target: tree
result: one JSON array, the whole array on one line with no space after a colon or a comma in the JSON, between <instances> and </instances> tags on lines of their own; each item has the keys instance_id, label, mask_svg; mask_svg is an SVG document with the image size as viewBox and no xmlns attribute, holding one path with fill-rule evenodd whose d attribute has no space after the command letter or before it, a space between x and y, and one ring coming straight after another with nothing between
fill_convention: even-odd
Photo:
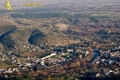
<instances>
[{"instance_id":1,"label":"tree","mask_svg":"<svg viewBox=\"0 0 120 80\"><path fill-rule=\"evenodd\" d=\"M99 50L100 46L101 45L96 45L96 50Z\"/></svg>"},{"instance_id":2,"label":"tree","mask_svg":"<svg viewBox=\"0 0 120 80\"><path fill-rule=\"evenodd\" d=\"M93 49L89 46L87 47L87 51L89 51L91 53L93 53Z\"/></svg>"}]
</instances>

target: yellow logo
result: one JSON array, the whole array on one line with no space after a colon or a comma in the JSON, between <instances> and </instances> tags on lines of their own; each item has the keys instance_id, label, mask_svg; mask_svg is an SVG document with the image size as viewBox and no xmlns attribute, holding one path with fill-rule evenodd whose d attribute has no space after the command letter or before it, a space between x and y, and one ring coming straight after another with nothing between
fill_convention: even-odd
<instances>
[{"instance_id":1,"label":"yellow logo","mask_svg":"<svg viewBox=\"0 0 120 80\"><path fill-rule=\"evenodd\" d=\"M37 3L27 3L25 4L22 5L24 6L30 7L35 6L41 6L41 4Z\"/></svg>"},{"instance_id":2,"label":"yellow logo","mask_svg":"<svg viewBox=\"0 0 120 80\"><path fill-rule=\"evenodd\" d=\"M34 7L41 6L41 4L37 3L26 3L21 6L31 7ZM5 5L7 10L12 10L10 1L8 0L6 2L5 0ZM18 6L19 6L19 5L18 4Z\"/></svg>"},{"instance_id":3,"label":"yellow logo","mask_svg":"<svg viewBox=\"0 0 120 80\"><path fill-rule=\"evenodd\" d=\"M12 10L11 5L9 1L5 1L5 5L7 10Z\"/></svg>"}]
</instances>

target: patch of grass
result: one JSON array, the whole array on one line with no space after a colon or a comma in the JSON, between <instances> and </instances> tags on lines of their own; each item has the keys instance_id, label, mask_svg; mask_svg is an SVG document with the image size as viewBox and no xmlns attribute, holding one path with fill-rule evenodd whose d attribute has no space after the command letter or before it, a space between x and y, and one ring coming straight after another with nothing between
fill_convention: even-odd
<instances>
[{"instance_id":1,"label":"patch of grass","mask_svg":"<svg viewBox=\"0 0 120 80\"><path fill-rule=\"evenodd\" d=\"M23 54L21 54L21 56L25 56L30 57L40 56L40 53L35 53L31 52L27 52Z\"/></svg>"},{"instance_id":2,"label":"patch of grass","mask_svg":"<svg viewBox=\"0 0 120 80\"><path fill-rule=\"evenodd\" d=\"M14 64L9 61L0 61L0 69L5 69L11 67L16 66L16 64Z\"/></svg>"}]
</instances>

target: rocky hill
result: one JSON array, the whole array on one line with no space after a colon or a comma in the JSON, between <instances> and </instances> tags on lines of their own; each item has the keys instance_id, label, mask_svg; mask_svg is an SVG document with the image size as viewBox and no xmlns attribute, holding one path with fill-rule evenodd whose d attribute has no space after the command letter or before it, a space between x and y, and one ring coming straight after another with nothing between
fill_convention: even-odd
<instances>
[{"instance_id":1,"label":"rocky hill","mask_svg":"<svg viewBox=\"0 0 120 80\"><path fill-rule=\"evenodd\" d=\"M69 35L64 34L63 30L64 31L65 31L70 27L69 24L63 22L63 19L58 19L54 18L48 19L47 20L42 18L43 19L34 19L36 18L29 19L21 18L17 19L11 18L8 20L8 18L4 18L4 19L1 18L0 35L0 40L1 48L5 48L8 49L12 48L19 47L26 45L33 45L37 46L48 45L64 45L72 43L76 43L80 41L74 40L71 38L69 38Z\"/></svg>"}]
</instances>

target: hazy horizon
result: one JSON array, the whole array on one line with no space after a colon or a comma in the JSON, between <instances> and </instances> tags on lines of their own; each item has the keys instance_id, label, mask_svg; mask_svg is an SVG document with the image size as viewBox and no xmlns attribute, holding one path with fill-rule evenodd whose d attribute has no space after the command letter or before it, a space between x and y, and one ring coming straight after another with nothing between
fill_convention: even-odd
<instances>
[{"instance_id":1,"label":"hazy horizon","mask_svg":"<svg viewBox=\"0 0 120 80\"><path fill-rule=\"evenodd\" d=\"M12 7L15 8L21 7L21 5L25 3L30 3L28 2L33 3L41 3L42 5L43 6L48 4L52 4L59 3L57 4L62 3L87 3L85 2L94 3L104 2L113 3L114 2L119 4L120 0L19 0L21 1L15 0L10 0ZM4 0L0 2L0 11L1 9L4 10L5 8L5 0Z\"/></svg>"}]
</instances>

